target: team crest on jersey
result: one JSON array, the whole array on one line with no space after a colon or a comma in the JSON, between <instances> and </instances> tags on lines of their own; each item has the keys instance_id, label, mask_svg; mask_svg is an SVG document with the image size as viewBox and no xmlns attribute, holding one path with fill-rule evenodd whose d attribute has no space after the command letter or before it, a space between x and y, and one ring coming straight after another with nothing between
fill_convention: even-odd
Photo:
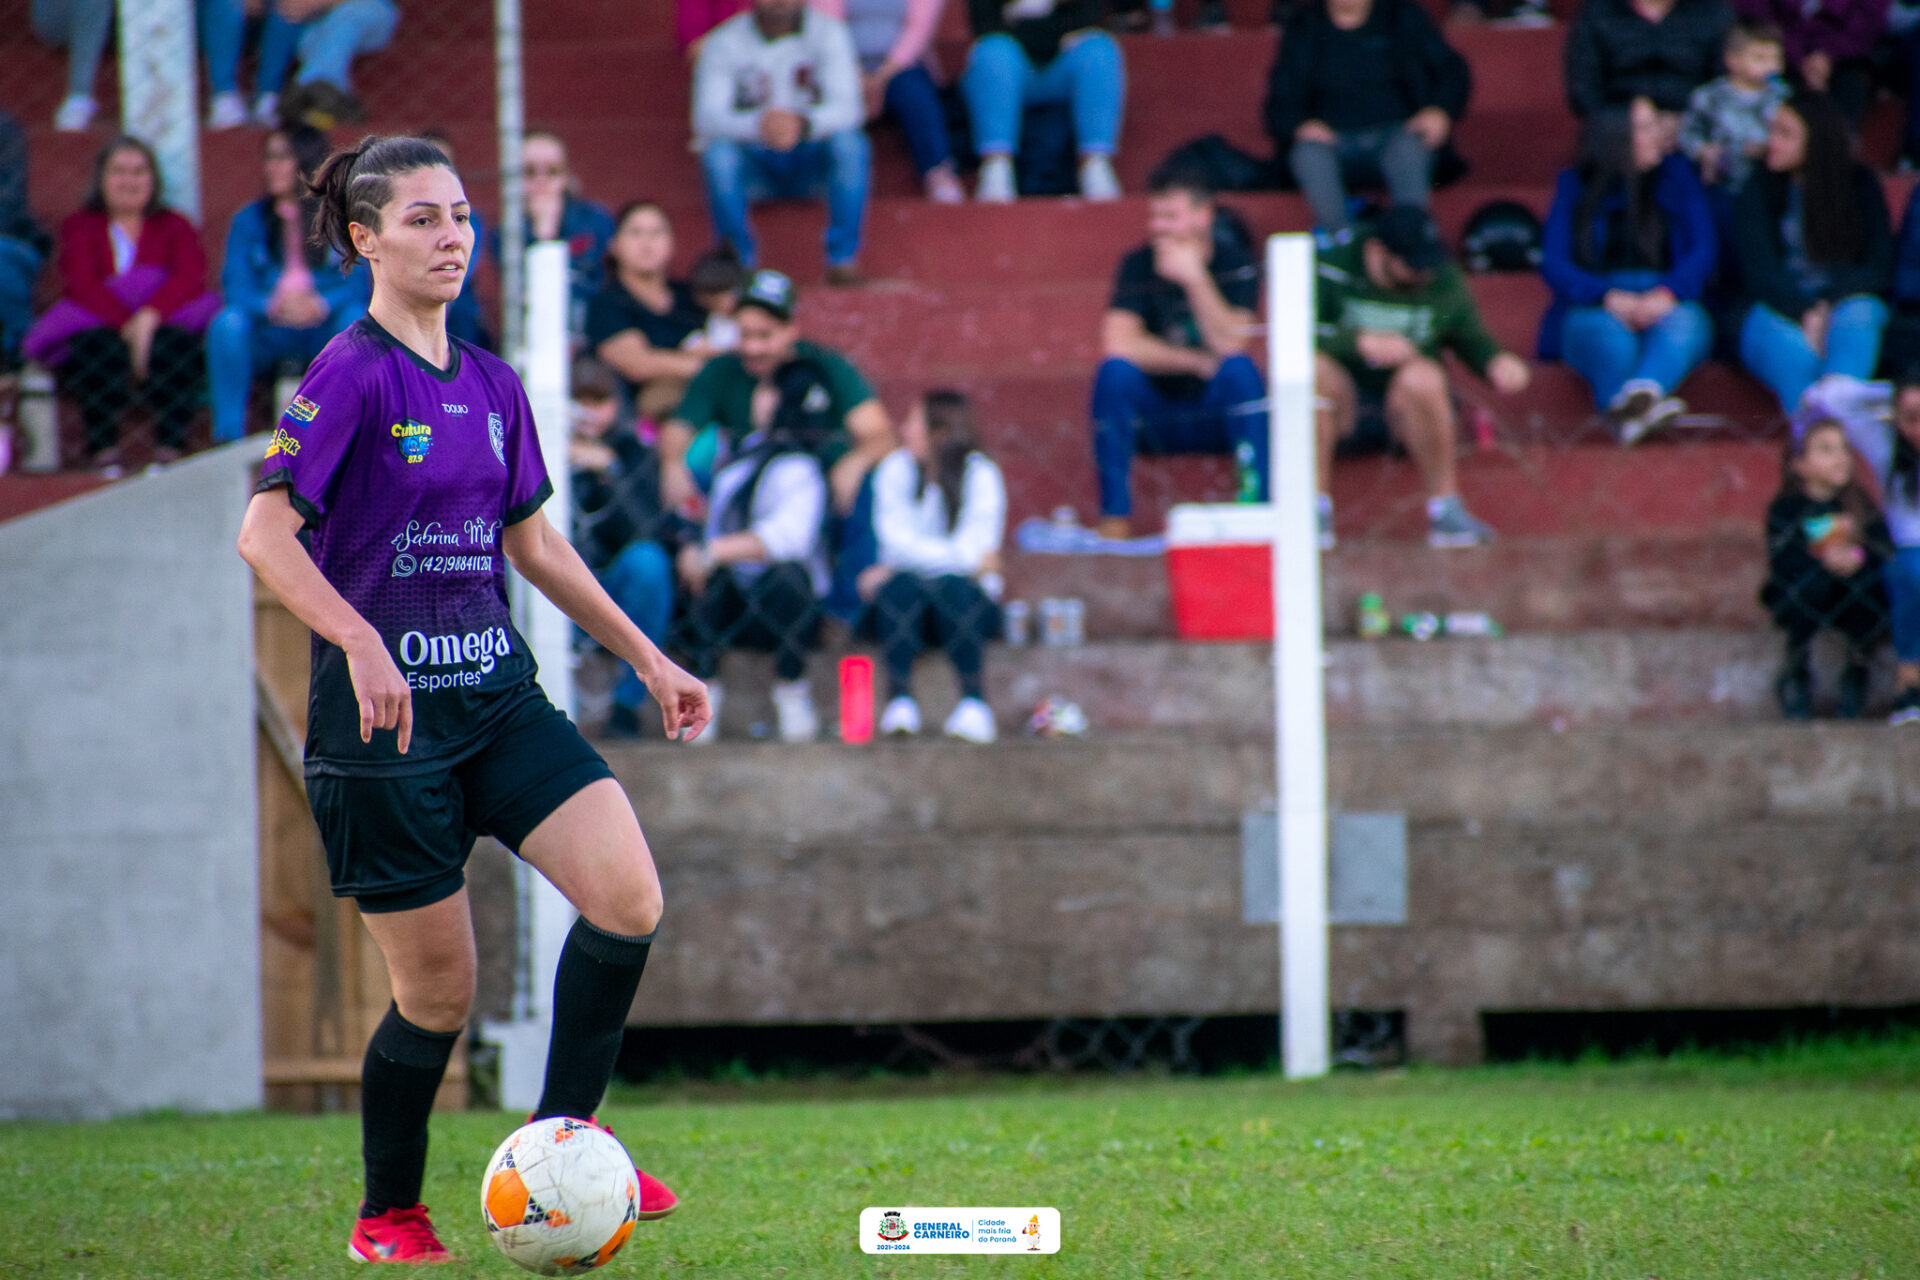
<instances>
[{"instance_id":1,"label":"team crest on jersey","mask_svg":"<svg viewBox=\"0 0 1920 1280\"><path fill-rule=\"evenodd\" d=\"M396 441L401 455L408 464L416 464L424 461L431 446L432 430L431 425L409 418L402 423L394 424L390 430Z\"/></svg>"},{"instance_id":2,"label":"team crest on jersey","mask_svg":"<svg viewBox=\"0 0 1920 1280\"><path fill-rule=\"evenodd\" d=\"M319 411L319 407L317 403L303 396L296 395L285 411L285 416L299 423L311 423Z\"/></svg>"},{"instance_id":3,"label":"team crest on jersey","mask_svg":"<svg viewBox=\"0 0 1920 1280\"><path fill-rule=\"evenodd\" d=\"M500 464L505 466L504 447L504 424L501 414L488 412L488 434L492 450Z\"/></svg>"}]
</instances>

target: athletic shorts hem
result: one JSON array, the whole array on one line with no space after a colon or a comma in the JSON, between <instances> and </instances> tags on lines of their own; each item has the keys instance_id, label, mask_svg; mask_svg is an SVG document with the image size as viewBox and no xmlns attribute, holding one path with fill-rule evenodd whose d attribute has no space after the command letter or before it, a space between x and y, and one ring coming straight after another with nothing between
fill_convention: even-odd
<instances>
[{"instance_id":1,"label":"athletic shorts hem","mask_svg":"<svg viewBox=\"0 0 1920 1280\"><path fill-rule=\"evenodd\" d=\"M347 890L334 889L335 897L354 898L362 914L387 914L427 907L451 897L465 887L464 871L456 870L413 887L375 891Z\"/></svg>"}]
</instances>

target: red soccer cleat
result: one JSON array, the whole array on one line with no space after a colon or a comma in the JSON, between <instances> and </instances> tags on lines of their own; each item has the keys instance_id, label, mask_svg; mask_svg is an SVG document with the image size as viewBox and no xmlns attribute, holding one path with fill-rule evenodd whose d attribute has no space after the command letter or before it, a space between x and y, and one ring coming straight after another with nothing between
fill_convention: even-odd
<instances>
[{"instance_id":1,"label":"red soccer cleat","mask_svg":"<svg viewBox=\"0 0 1920 1280\"><path fill-rule=\"evenodd\" d=\"M665 1218L674 1212L679 1204L679 1197L664 1182L636 1166L640 1191L639 1218L645 1222ZM586 1122L612 1136L616 1136L611 1126L598 1120L597 1116L588 1116Z\"/></svg>"},{"instance_id":2,"label":"red soccer cleat","mask_svg":"<svg viewBox=\"0 0 1920 1280\"><path fill-rule=\"evenodd\" d=\"M416 1265L430 1265L451 1262L453 1258L438 1239L428 1218L427 1206L421 1204L405 1209L391 1209L374 1217L358 1219L350 1241L349 1256L356 1261Z\"/></svg>"}]
</instances>

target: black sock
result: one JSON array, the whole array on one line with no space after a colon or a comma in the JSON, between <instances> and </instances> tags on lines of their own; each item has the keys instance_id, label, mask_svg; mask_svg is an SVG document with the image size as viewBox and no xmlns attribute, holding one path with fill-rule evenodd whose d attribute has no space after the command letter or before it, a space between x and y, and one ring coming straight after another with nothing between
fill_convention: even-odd
<instances>
[{"instance_id":1,"label":"black sock","mask_svg":"<svg viewBox=\"0 0 1920 1280\"><path fill-rule=\"evenodd\" d=\"M434 1032L413 1025L392 1005L369 1042L363 1065L361 1099L366 1196L361 1216L370 1218L393 1208L409 1208L419 1203L428 1147L428 1122L434 1099L459 1032Z\"/></svg>"},{"instance_id":2,"label":"black sock","mask_svg":"<svg viewBox=\"0 0 1920 1280\"><path fill-rule=\"evenodd\" d=\"M552 1030L542 1096L533 1119L564 1116L586 1119L597 1110L613 1073L626 1024L654 935L620 936L597 928L583 916L576 921L563 947L556 971Z\"/></svg>"}]
</instances>

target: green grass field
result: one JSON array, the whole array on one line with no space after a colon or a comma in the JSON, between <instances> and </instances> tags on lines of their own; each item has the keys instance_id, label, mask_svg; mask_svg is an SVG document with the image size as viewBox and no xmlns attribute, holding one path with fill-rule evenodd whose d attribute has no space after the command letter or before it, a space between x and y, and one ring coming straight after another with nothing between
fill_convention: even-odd
<instances>
[{"instance_id":1,"label":"green grass field","mask_svg":"<svg viewBox=\"0 0 1920 1280\"><path fill-rule=\"evenodd\" d=\"M635 1154L680 1189L686 1205L673 1220L644 1226L606 1274L741 1277L1024 1275L1071 1277L1592 1277L1754 1280L1920 1276L1920 1038L1779 1049L1759 1056L1346 1075L1298 1086L1270 1077L1093 1081L905 1079L622 1090L605 1111ZM204 1119L158 1116L102 1125L0 1125L0 1159L14 1192L0 1251L0 1277L304 1277L356 1273L344 1246L359 1187L356 1119L249 1115ZM857 1251L856 1216L864 1205L1002 1205L1044 1203L1062 1210L1064 1247L1056 1257L875 1257ZM426 1198L459 1262L439 1275L520 1275L486 1243L477 1210L479 1172L512 1119L479 1113L436 1117Z\"/></svg>"}]
</instances>

